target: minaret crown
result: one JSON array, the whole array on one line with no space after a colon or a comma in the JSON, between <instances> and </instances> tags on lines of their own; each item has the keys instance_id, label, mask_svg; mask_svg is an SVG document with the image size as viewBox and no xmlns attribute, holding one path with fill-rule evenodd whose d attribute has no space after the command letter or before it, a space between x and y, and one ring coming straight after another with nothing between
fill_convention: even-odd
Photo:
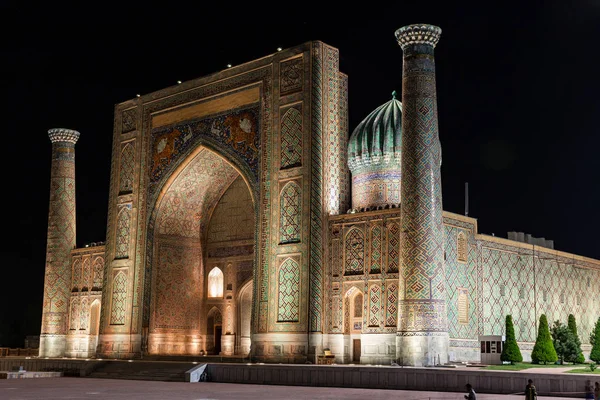
<instances>
[{"instance_id":1,"label":"minaret crown","mask_svg":"<svg viewBox=\"0 0 600 400\"><path fill-rule=\"evenodd\" d=\"M417 44L426 44L435 47L439 40L441 35L441 28L433 25L423 24L413 24L415 25L410 25L399 28L395 33L396 38L403 51L408 45Z\"/></svg>"},{"instance_id":2,"label":"minaret crown","mask_svg":"<svg viewBox=\"0 0 600 400\"><path fill-rule=\"evenodd\" d=\"M80 134L78 131L68 129L60 128L54 128L56 129L51 129L47 132L52 143L61 142L67 142L75 144L79 138Z\"/></svg>"}]
</instances>

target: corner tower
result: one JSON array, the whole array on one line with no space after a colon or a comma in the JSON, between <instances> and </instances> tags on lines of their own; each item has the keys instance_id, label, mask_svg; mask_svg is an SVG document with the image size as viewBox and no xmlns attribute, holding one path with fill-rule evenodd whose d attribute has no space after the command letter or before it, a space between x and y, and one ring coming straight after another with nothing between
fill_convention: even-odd
<instances>
[{"instance_id":1,"label":"corner tower","mask_svg":"<svg viewBox=\"0 0 600 400\"><path fill-rule=\"evenodd\" d=\"M397 356L405 364L419 366L446 363L448 359L448 329L445 296L444 235L441 183L441 148L438 129L434 50L442 31L438 26L419 24L402 27L394 33L403 51L402 125L403 129L402 150L400 264L401 269L399 299L399 319L397 339Z\"/></svg>"},{"instance_id":2,"label":"corner tower","mask_svg":"<svg viewBox=\"0 0 600 400\"><path fill-rule=\"evenodd\" d=\"M71 279L71 250L75 248L76 240L75 189L75 145L80 135L77 131L66 129L52 129L47 132L52 143L52 157L47 244L42 323L39 357L60 357L65 355Z\"/></svg>"},{"instance_id":3,"label":"corner tower","mask_svg":"<svg viewBox=\"0 0 600 400\"><path fill-rule=\"evenodd\" d=\"M391 100L380 106L368 115L356 128L349 139L348 152L348 164L352 174L352 209L363 211L374 209L397 207L400 203L401 155L401 131L402 105L396 98L396 94L394 90Z\"/></svg>"}]
</instances>

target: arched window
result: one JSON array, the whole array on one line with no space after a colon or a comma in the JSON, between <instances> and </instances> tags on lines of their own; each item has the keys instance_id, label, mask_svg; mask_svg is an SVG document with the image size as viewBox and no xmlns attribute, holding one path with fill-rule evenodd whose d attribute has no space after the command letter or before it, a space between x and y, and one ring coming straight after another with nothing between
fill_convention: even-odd
<instances>
[{"instance_id":1,"label":"arched window","mask_svg":"<svg viewBox=\"0 0 600 400\"><path fill-rule=\"evenodd\" d=\"M210 272L208 276L208 297L216 298L217 297L223 297L223 292L224 278L223 273L218 267L214 267Z\"/></svg>"},{"instance_id":2,"label":"arched window","mask_svg":"<svg viewBox=\"0 0 600 400\"><path fill-rule=\"evenodd\" d=\"M96 299L92 304L90 312L90 335L98 335L99 330L100 314L100 302Z\"/></svg>"},{"instance_id":3,"label":"arched window","mask_svg":"<svg viewBox=\"0 0 600 400\"><path fill-rule=\"evenodd\" d=\"M354 309L353 316L356 318L362 318L363 306L363 297L361 293L357 293L354 298Z\"/></svg>"}]
</instances>

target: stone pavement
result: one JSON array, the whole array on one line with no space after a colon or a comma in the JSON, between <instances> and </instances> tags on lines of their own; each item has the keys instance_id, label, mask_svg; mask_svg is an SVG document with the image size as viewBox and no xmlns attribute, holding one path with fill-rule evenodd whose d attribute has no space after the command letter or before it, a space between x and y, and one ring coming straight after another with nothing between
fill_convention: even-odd
<instances>
[{"instance_id":1,"label":"stone pavement","mask_svg":"<svg viewBox=\"0 0 600 400\"><path fill-rule=\"evenodd\" d=\"M464 400L463 393L410 391L398 390L313 387L241 384L213 383L187 383L81 378L55 378L22 379L0 381L0 400L60 400L66 399L75 400L167 400L240 400L249 399L272 400L287 399L318 400L323 399L368 400ZM523 399L523 395L478 394L478 400L500 400ZM539 400L545 399L562 400L569 399L564 397L539 397Z\"/></svg>"}]
</instances>

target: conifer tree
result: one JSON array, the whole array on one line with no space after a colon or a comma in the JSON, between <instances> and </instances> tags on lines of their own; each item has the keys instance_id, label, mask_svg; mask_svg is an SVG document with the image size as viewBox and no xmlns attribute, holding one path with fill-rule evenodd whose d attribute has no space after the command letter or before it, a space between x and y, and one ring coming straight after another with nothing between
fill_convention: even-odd
<instances>
[{"instance_id":1,"label":"conifer tree","mask_svg":"<svg viewBox=\"0 0 600 400\"><path fill-rule=\"evenodd\" d=\"M568 326L563 324L557 320L551 329L551 333L554 347L561 365L565 362L576 362L577 359L580 352L580 345L578 340Z\"/></svg>"},{"instance_id":2,"label":"conifer tree","mask_svg":"<svg viewBox=\"0 0 600 400\"><path fill-rule=\"evenodd\" d=\"M515 335L513 323L511 315L506 315L506 326L505 330L506 340L503 347L500 360L510 362L512 366L516 362L522 362L523 360L522 355L518 346Z\"/></svg>"},{"instance_id":3,"label":"conifer tree","mask_svg":"<svg viewBox=\"0 0 600 400\"><path fill-rule=\"evenodd\" d=\"M573 333L574 339L577 346L578 352L577 356L572 360L566 360L577 364L581 364L585 363L585 358L582 352L581 347L581 341L578 335L576 321L574 314L569 314L568 319L568 326L569 330Z\"/></svg>"},{"instance_id":4,"label":"conifer tree","mask_svg":"<svg viewBox=\"0 0 600 400\"><path fill-rule=\"evenodd\" d=\"M542 363L547 364L548 362L553 363L557 361L558 357L553 344L552 338L550 334L547 318L543 313L540 317L538 335L531 355L533 363L538 364Z\"/></svg>"},{"instance_id":5,"label":"conifer tree","mask_svg":"<svg viewBox=\"0 0 600 400\"><path fill-rule=\"evenodd\" d=\"M593 346L590 355L590 359L596 363L600 363L600 318L596 321L595 327L590 337L590 342Z\"/></svg>"}]
</instances>

